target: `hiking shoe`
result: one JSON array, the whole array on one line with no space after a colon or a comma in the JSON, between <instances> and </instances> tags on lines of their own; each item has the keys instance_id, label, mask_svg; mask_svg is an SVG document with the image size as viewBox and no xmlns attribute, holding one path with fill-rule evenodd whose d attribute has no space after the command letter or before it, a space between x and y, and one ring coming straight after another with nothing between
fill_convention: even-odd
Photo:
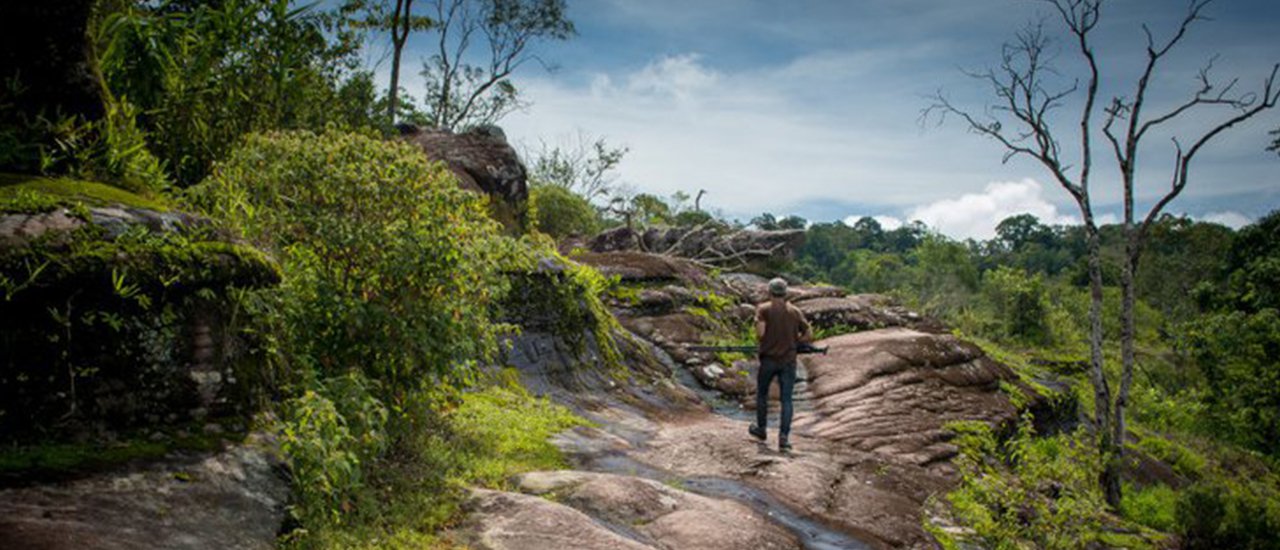
<instances>
[{"instance_id":1,"label":"hiking shoe","mask_svg":"<svg viewBox=\"0 0 1280 550\"><path fill-rule=\"evenodd\" d=\"M790 452L792 449L792 445L790 444L788 439L784 437L780 439L779 446L779 451L784 452Z\"/></svg>"},{"instance_id":2,"label":"hiking shoe","mask_svg":"<svg viewBox=\"0 0 1280 550\"><path fill-rule=\"evenodd\" d=\"M765 441L767 438L767 432L762 428L756 425L750 425L748 430L750 435L755 438L761 441Z\"/></svg>"}]
</instances>

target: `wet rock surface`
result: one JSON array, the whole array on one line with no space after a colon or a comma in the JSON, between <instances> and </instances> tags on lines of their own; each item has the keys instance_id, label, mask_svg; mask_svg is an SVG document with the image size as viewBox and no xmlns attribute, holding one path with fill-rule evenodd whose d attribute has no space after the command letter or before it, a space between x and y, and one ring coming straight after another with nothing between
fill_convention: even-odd
<instances>
[{"instance_id":1,"label":"wet rock surface","mask_svg":"<svg viewBox=\"0 0 1280 550\"><path fill-rule=\"evenodd\" d=\"M518 482L519 493L478 489L473 491L464 506L468 518L455 535L457 540L472 548L491 550L629 549L640 550L697 548L707 550L733 550L747 548L766 550L798 549L803 547L796 536L749 507L729 500L710 498L667 486L657 481L629 476L572 471L526 473Z\"/></svg>"},{"instance_id":2,"label":"wet rock surface","mask_svg":"<svg viewBox=\"0 0 1280 550\"><path fill-rule=\"evenodd\" d=\"M748 437L747 427L753 420L755 359L742 355L729 357L687 349L731 327L749 327L755 303L767 298L767 277L735 272L715 278L680 260L631 251L580 254L577 258L641 287L634 300L614 300L610 305L623 326L657 358L645 364L643 382L620 385L604 394L591 390L548 392L597 424L563 433L555 439L576 470L530 474L514 482L521 494L485 495L470 531L483 534L478 540L520 540L516 533L530 532L529 547L553 546L556 522L573 520L570 532L589 533L579 547L746 548L756 547L855 548L936 548L936 543L922 527L926 501L951 489L957 480L950 459L956 454L944 425L954 420L976 420L999 424L1015 417L1016 411L1000 388L1002 382L1018 385L1010 369L991 360L978 348L947 333L941 325L877 295L846 295L838 287L793 285L788 296L817 327L840 334L819 342L829 353L801 356L791 452L778 453L776 387L771 390L770 438L765 444ZM711 316L692 314L689 306L707 291L733 302ZM687 392L651 391L664 376ZM546 523L512 518L547 508ZM535 373L534 361L519 369ZM556 381L539 375L548 388Z\"/></svg>"},{"instance_id":3,"label":"wet rock surface","mask_svg":"<svg viewBox=\"0 0 1280 550\"><path fill-rule=\"evenodd\" d=\"M759 444L746 434L747 421L708 416L681 424L666 425L645 448L634 455L639 460L684 476L711 477L737 480L776 496L783 505L857 539L872 547L889 548L932 548L932 540L921 526L921 506L930 494L947 487L948 481L913 464L853 449L839 443L797 432L792 435L793 453L776 452L776 431L771 431L767 444Z\"/></svg>"},{"instance_id":4,"label":"wet rock surface","mask_svg":"<svg viewBox=\"0 0 1280 550\"><path fill-rule=\"evenodd\" d=\"M285 515L290 489L281 464L268 442L257 440L248 444L236 445L210 455L175 455L160 461L97 474L74 481L0 490L0 548L43 550L95 548L108 550L146 548L197 549L273 549Z\"/></svg>"}]
</instances>

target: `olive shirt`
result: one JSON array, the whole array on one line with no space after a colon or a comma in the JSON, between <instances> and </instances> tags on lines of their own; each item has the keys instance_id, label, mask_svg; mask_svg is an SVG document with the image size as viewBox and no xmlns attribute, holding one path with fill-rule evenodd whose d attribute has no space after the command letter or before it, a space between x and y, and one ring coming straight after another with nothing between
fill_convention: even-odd
<instances>
[{"instance_id":1,"label":"olive shirt","mask_svg":"<svg viewBox=\"0 0 1280 550\"><path fill-rule=\"evenodd\" d=\"M759 305L756 310L756 323L765 322L765 332L759 343L758 352L761 358L792 364L796 358L796 348L801 336L809 333L811 327L802 312L795 306L786 301L772 301Z\"/></svg>"}]
</instances>

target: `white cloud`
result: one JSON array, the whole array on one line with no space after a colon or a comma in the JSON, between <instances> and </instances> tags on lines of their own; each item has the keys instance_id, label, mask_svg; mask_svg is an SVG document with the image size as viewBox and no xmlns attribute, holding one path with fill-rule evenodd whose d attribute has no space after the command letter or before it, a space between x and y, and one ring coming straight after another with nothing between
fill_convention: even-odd
<instances>
[{"instance_id":1,"label":"white cloud","mask_svg":"<svg viewBox=\"0 0 1280 550\"><path fill-rule=\"evenodd\" d=\"M1009 215L1029 212L1047 223L1076 223L1075 207L1054 207L1070 200L1056 185L1043 186L1022 178L1043 173L1043 168L1022 156L1000 164L1001 147L965 132L958 124L922 129L918 123L925 96L941 87L965 90L971 83L950 66L942 67L930 60L945 56L946 43L925 42L907 46L900 44L851 50L834 47L813 49L768 64L737 65L697 53L657 54L643 64L520 78L521 94L533 106L501 121L512 142L530 144L556 136L585 132L630 150L618 169L619 180L641 191L663 196L706 189L703 205L746 220L762 212L799 215L817 221L834 219L846 212L881 212L893 217L884 226L917 218L956 238L993 236L995 224ZM1211 155L1201 160L1218 181L1243 183L1203 185L1189 191L1185 201L1238 192L1255 185L1263 176L1226 177ZM1119 202L1118 187L1101 168L1095 178L1093 203L1103 205ZM1221 202L1223 209L1243 207Z\"/></svg>"},{"instance_id":2,"label":"white cloud","mask_svg":"<svg viewBox=\"0 0 1280 550\"><path fill-rule=\"evenodd\" d=\"M899 228L903 226L905 222L900 218L894 216L882 215L869 216L880 224L881 228L886 231L891 231ZM859 220L866 216L860 215L852 215L843 219L843 223L851 227L855 225Z\"/></svg>"},{"instance_id":3,"label":"white cloud","mask_svg":"<svg viewBox=\"0 0 1280 550\"><path fill-rule=\"evenodd\" d=\"M628 90L633 93L643 95L667 96L681 102L690 101L698 95L714 87L719 79L718 74L701 65L698 54L687 53L680 55L665 57L647 65L639 71L628 76ZM597 91L608 90L607 81L605 86L596 86Z\"/></svg>"},{"instance_id":4,"label":"white cloud","mask_svg":"<svg viewBox=\"0 0 1280 550\"><path fill-rule=\"evenodd\" d=\"M1220 224L1233 229L1239 229L1254 222L1251 218L1245 215L1235 211L1225 211L1221 212L1214 212L1206 214L1199 218L1203 221Z\"/></svg>"},{"instance_id":5,"label":"white cloud","mask_svg":"<svg viewBox=\"0 0 1280 550\"><path fill-rule=\"evenodd\" d=\"M930 227L953 238L989 239L995 236L995 228L1001 221L1010 216L1024 213L1034 215L1043 223L1049 225L1079 223L1077 217L1059 211L1058 207L1044 198L1042 185L1032 178L1014 182L993 182L988 184L982 193L966 194L954 199L944 199L916 207L908 211L906 219L922 221Z\"/></svg>"}]
</instances>

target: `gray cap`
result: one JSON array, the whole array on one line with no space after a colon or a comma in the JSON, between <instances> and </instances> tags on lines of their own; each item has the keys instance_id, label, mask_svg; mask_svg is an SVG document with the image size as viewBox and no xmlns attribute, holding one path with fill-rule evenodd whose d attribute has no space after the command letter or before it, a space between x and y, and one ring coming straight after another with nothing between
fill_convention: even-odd
<instances>
[{"instance_id":1,"label":"gray cap","mask_svg":"<svg viewBox=\"0 0 1280 550\"><path fill-rule=\"evenodd\" d=\"M770 294L773 296L781 297L786 296L788 286L786 281L781 278L775 278L769 281L768 286Z\"/></svg>"}]
</instances>

